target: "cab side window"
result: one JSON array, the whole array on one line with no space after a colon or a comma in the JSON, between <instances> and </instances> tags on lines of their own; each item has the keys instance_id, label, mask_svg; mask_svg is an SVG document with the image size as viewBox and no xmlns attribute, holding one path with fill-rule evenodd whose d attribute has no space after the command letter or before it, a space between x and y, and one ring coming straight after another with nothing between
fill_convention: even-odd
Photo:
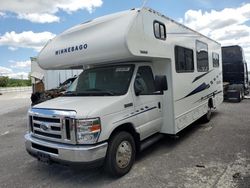
<instances>
[{"instance_id":1,"label":"cab side window","mask_svg":"<svg viewBox=\"0 0 250 188\"><path fill-rule=\"evenodd\" d=\"M158 39L162 40L166 40L166 28L164 24L158 21L154 21L153 25L154 33L155 37Z\"/></svg>"},{"instance_id":2,"label":"cab side window","mask_svg":"<svg viewBox=\"0 0 250 188\"><path fill-rule=\"evenodd\" d=\"M155 94L155 88L154 79L151 67L147 66L140 66L138 70L136 75L135 84L134 82L134 87L139 89L143 91L139 94L141 95L151 95Z\"/></svg>"}]
</instances>

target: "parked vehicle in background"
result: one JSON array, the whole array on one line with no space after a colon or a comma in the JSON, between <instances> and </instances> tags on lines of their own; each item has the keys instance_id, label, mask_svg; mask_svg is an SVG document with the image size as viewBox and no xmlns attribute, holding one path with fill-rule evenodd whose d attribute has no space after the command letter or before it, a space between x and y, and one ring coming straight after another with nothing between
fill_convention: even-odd
<instances>
[{"instance_id":1,"label":"parked vehicle in background","mask_svg":"<svg viewBox=\"0 0 250 188\"><path fill-rule=\"evenodd\" d=\"M56 97L61 96L76 78L82 71L84 69L76 69L68 70L70 69L56 70L46 70L41 68L37 62L37 58L35 57L31 57L31 74L32 90L31 99L32 105L34 105Z\"/></svg>"},{"instance_id":2,"label":"parked vehicle in background","mask_svg":"<svg viewBox=\"0 0 250 188\"><path fill-rule=\"evenodd\" d=\"M41 67L48 69L66 68L71 69L84 66L84 70L70 86L63 96L33 106L29 111L29 131L25 136L27 152L42 161L54 161L64 163L79 163L90 164L100 162L105 165L106 170L114 176L121 176L129 172L134 162L136 153L158 140L165 134L176 134L201 117L205 122L210 120L212 110L222 103L223 97L221 51L221 47L219 43L149 8L133 9L98 18L71 28L54 38L43 48L38 57L38 62Z\"/></svg>"},{"instance_id":3,"label":"parked vehicle in background","mask_svg":"<svg viewBox=\"0 0 250 188\"><path fill-rule=\"evenodd\" d=\"M223 78L224 94L224 98L228 100L232 100L240 102L243 98L244 100L244 95L248 94L249 92L249 84L248 69L243 50L240 46L236 45L232 46L228 46L222 47L222 52L223 74Z\"/></svg>"}]
</instances>

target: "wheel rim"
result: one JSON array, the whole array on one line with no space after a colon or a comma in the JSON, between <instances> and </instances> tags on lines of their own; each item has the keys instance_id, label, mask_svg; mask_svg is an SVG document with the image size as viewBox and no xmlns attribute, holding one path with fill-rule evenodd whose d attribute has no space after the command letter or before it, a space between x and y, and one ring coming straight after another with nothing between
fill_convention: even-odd
<instances>
[{"instance_id":1,"label":"wheel rim","mask_svg":"<svg viewBox=\"0 0 250 188\"><path fill-rule=\"evenodd\" d=\"M132 153L132 148L131 144L127 141L122 141L118 147L117 149L116 156L116 162L119 168L126 168L128 166L131 159Z\"/></svg>"}]
</instances>

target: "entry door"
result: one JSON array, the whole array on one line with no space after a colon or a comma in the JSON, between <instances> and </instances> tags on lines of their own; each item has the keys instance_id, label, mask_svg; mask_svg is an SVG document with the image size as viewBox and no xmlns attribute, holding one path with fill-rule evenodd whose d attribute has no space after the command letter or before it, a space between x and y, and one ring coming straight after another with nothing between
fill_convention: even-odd
<instances>
[{"instance_id":1,"label":"entry door","mask_svg":"<svg viewBox=\"0 0 250 188\"><path fill-rule=\"evenodd\" d=\"M155 87L154 78L151 67L149 66L140 66L137 71L136 77L134 83L134 88L139 87L142 91L137 97L134 92L134 104L137 116L137 126L139 127L141 139L143 139L159 131L161 128L163 122L162 111L162 95L158 92L156 92Z\"/></svg>"}]
</instances>

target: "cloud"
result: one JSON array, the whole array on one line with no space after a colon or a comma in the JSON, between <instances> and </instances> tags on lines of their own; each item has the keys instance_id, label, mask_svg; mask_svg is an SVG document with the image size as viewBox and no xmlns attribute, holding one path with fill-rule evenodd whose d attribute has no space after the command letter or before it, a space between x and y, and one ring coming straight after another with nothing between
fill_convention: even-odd
<instances>
[{"instance_id":1,"label":"cloud","mask_svg":"<svg viewBox=\"0 0 250 188\"><path fill-rule=\"evenodd\" d=\"M247 4L244 4L239 7L235 8L226 8L220 11L213 10L204 12L200 10L189 10L185 13L184 18L178 19L185 25L219 42L224 46L231 45L239 45L243 47L245 53L246 59L250 66L250 28L249 24L250 18L250 3Z\"/></svg>"},{"instance_id":2,"label":"cloud","mask_svg":"<svg viewBox=\"0 0 250 188\"><path fill-rule=\"evenodd\" d=\"M40 51L43 46L45 45L48 40L53 38L54 36L55 38L55 34L49 32L45 32L35 33L32 31L25 31L21 33L17 33L14 31L10 31L12 32L6 32L4 35L0 36L0 46L8 46L10 50L15 50L18 48L29 48L33 49L37 51Z\"/></svg>"},{"instance_id":3,"label":"cloud","mask_svg":"<svg viewBox=\"0 0 250 188\"><path fill-rule=\"evenodd\" d=\"M10 78L17 79L28 79L28 75L30 75L26 72L15 72L17 73L12 72L11 73L3 74L2 75L2 76L6 76ZM0 71L0 75L1 77L1 73Z\"/></svg>"},{"instance_id":4,"label":"cloud","mask_svg":"<svg viewBox=\"0 0 250 188\"><path fill-rule=\"evenodd\" d=\"M103 2L102 0L52 0L54 1L48 0L21 0L23 1L17 0L1 0L0 3L0 11L4 13L6 12L10 12L16 14L18 19L25 19L31 21L31 22L44 23L59 22L60 18L55 14L59 12L59 11L63 11L69 14L76 11L81 10L86 10L91 13L96 8L102 6Z\"/></svg>"},{"instance_id":5,"label":"cloud","mask_svg":"<svg viewBox=\"0 0 250 188\"><path fill-rule=\"evenodd\" d=\"M184 23L190 27L194 28L198 30L202 30L206 28L209 25L210 30L217 29L235 24L241 24L245 22L250 19L250 4L245 4L238 8L232 9L234 8L226 8L221 11L218 11L212 10L209 12L202 12L201 10L195 11L197 10L188 10L185 14L184 19Z\"/></svg>"},{"instance_id":6,"label":"cloud","mask_svg":"<svg viewBox=\"0 0 250 188\"><path fill-rule=\"evenodd\" d=\"M14 72L12 69L5 67L0 66L0 76L6 76L10 78L21 79L28 79L28 74L30 73L26 72Z\"/></svg>"},{"instance_id":7,"label":"cloud","mask_svg":"<svg viewBox=\"0 0 250 188\"><path fill-rule=\"evenodd\" d=\"M12 73L12 69L11 69L4 67L0 66L0 76L6 76L4 75Z\"/></svg>"},{"instance_id":8,"label":"cloud","mask_svg":"<svg viewBox=\"0 0 250 188\"><path fill-rule=\"evenodd\" d=\"M60 18L54 15L45 13L46 14L42 14L32 13L30 14L24 13L17 15L18 20L19 19L23 19L28 20L35 23L46 23L59 22L60 20Z\"/></svg>"},{"instance_id":9,"label":"cloud","mask_svg":"<svg viewBox=\"0 0 250 188\"><path fill-rule=\"evenodd\" d=\"M231 43L227 41L237 41L241 43L245 43L246 39L249 38L250 34L250 27L246 25L230 25L232 26L225 27L212 31L212 35L211 37L215 38L215 39L224 43Z\"/></svg>"},{"instance_id":10,"label":"cloud","mask_svg":"<svg viewBox=\"0 0 250 188\"><path fill-rule=\"evenodd\" d=\"M0 12L0 17L4 17L6 14L4 12Z\"/></svg>"},{"instance_id":11,"label":"cloud","mask_svg":"<svg viewBox=\"0 0 250 188\"><path fill-rule=\"evenodd\" d=\"M28 75L30 75L26 72L18 72L16 73L11 73L7 75L9 78L20 79L28 79Z\"/></svg>"},{"instance_id":12,"label":"cloud","mask_svg":"<svg viewBox=\"0 0 250 188\"><path fill-rule=\"evenodd\" d=\"M10 66L12 67L10 68L30 68L31 64L30 60L26 60L28 61L15 61L17 62L13 61L9 61L12 63L14 64Z\"/></svg>"},{"instance_id":13,"label":"cloud","mask_svg":"<svg viewBox=\"0 0 250 188\"><path fill-rule=\"evenodd\" d=\"M8 47L9 50L14 51L18 50L18 48L10 46L11 47Z\"/></svg>"}]
</instances>

